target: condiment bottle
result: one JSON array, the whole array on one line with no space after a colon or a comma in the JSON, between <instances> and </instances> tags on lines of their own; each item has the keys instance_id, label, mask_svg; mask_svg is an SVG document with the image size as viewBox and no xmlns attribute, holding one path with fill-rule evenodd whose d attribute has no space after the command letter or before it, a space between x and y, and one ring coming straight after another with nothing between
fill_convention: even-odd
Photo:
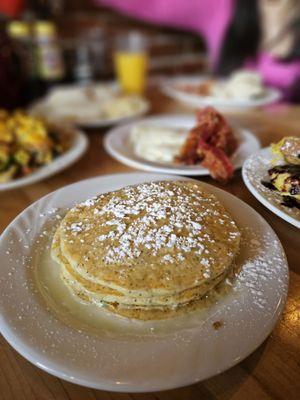
<instances>
[{"instance_id":1,"label":"condiment bottle","mask_svg":"<svg viewBox=\"0 0 300 400\"><path fill-rule=\"evenodd\" d=\"M58 42L57 34L55 25L49 21L37 21L34 26L34 31L36 46L37 71L39 79L43 84L45 92L55 84L59 83L62 81L64 74L64 68L62 54Z\"/></svg>"}]
</instances>

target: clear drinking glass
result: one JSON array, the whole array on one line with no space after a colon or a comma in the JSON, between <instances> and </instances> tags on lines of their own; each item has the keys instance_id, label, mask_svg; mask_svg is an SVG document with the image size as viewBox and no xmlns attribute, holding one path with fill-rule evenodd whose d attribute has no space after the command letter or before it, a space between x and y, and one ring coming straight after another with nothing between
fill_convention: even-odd
<instances>
[{"instance_id":1,"label":"clear drinking glass","mask_svg":"<svg viewBox=\"0 0 300 400\"><path fill-rule=\"evenodd\" d=\"M137 32L128 32L130 33L119 35L117 38L115 44L114 61L115 69L118 81L121 88L124 92L141 94L144 90L146 86L148 63L148 58L146 38L141 34Z\"/></svg>"}]
</instances>

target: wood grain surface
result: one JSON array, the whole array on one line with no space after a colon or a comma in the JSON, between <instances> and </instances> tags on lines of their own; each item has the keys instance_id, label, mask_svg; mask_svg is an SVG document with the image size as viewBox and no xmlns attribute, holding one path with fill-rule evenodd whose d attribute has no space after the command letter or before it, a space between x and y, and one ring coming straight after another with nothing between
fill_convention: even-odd
<instances>
[{"instance_id":1,"label":"wood grain surface","mask_svg":"<svg viewBox=\"0 0 300 400\"><path fill-rule=\"evenodd\" d=\"M300 399L300 271L299 258L300 236L299 230L281 219L269 211L252 196L243 183L240 171L237 171L232 182L226 186L217 184L209 178L202 179L217 185L242 199L262 215L272 227L281 241L286 253L290 270L290 283L288 299L283 316L268 339L249 357L233 368L215 377L191 386L170 391L142 394L131 394L107 392L89 389L56 378L37 368L21 356L0 336L0 400L7 400L122 400L168 400L191 399L211 400L215 399L250 400L262 400L273 399L292 400ZM114 173L134 171L112 159L103 149L102 141L105 130L93 130L87 132L90 142L88 150L81 160L60 174L41 182L22 188L0 193L0 232L25 208L34 201L52 191L74 182L91 177ZM261 110L230 114L231 120L252 130L260 140L263 146L284 136L300 134L300 106L277 105ZM152 113L178 113L191 112L160 94L155 88L147 93L152 106Z\"/></svg>"}]
</instances>

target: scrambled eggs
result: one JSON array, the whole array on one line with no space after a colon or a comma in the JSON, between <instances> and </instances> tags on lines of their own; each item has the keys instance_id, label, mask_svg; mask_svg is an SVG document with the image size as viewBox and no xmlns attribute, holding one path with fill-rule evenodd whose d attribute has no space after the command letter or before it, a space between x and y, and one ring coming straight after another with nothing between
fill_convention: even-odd
<instances>
[{"instance_id":1,"label":"scrambled eggs","mask_svg":"<svg viewBox=\"0 0 300 400\"><path fill-rule=\"evenodd\" d=\"M10 114L4 110L0 110L0 182L6 182L14 178L28 174L37 168L51 162L53 158L64 151L64 146L59 135L52 130L41 120L28 115L21 111L16 111Z\"/></svg>"}]
</instances>

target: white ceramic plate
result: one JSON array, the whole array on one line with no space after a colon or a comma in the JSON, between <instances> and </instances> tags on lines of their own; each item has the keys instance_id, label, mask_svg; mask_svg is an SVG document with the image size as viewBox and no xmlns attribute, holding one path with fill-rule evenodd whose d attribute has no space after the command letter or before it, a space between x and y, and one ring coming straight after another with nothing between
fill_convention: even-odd
<instances>
[{"instance_id":1,"label":"white ceramic plate","mask_svg":"<svg viewBox=\"0 0 300 400\"><path fill-rule=\"evenodd\" d=\"M185 166L174 164L166 164L150 161L142 158L136 155L130 141L130 136L132 128L137 124L145 125L149 124L152 126L182 128L187 131L191 129L195 124L195 117L186 115L165 115L146 118L138 122L124 125L114 128L107 133L104 139L104 146L107 152L113 157L122 163L136 169L147 171L162 173L168 173L189 176L200 176L209 175L209 171L200 165L194 166ZM231 158L233 164L235 169L241 168L246 158L251 154L260 148L260 144L255 135L248 130L243 128L236 128L235 133L240 143L239 148Z\"/></svg>"},{"instance_id":2,"label":"white ceramic plate","mask_svg":"<svg viewBox=\"0 0 300 400\"><path fill-rule=\"evenodd\" d=\"M198 84L208 79L208 77L181 77L183 76L174 78L168 80L162 87L163 92L170 97L191 107L196 107L213 106L224 110L235 109L242 109L262 106L266 106L279 100L282 94L278 90L269 88L266 92L266 96L256 99L251 99L247 100L243 99L223 99L211 96L202 96L195 94L188 93L183 90L178 89L175 85L188 84Z\"/></svg>"},{"instance_id":3,"label":"white ceramic plate","mask_svg":"<svg viewBox=\"0 0 300 400\"><path fill-rule=\"evenodd\" d=\"M241 270L232 290L208 308L188 315L163 321L132 321L121 318L102 309L98 309L98 313L103 313L103 325L96 332L81 324L76 313L67 323L63 317L66 303L59 303L60 317L54 313L41 296L33 276L34 270L40 266L41 251L32 251L37 238L40 242L52 240L44 231L46 222L54 224L62 210L99 193L121 188L126 185L164 179L177 179L179 177L137 173L104 176L79 182L56 191L42 198L25 210L9 225L0 238L1 265L0 286L0 330L7 341L22 355L37 366L54 375L69 381L98 389L133 392L162 390L191 384L221 372L239 362L257 348L271 332L284 306L288 285L288 268L286 258L277 236L261 216L238 198L211 185L203 184L207 189L216 194L234 218L243 233L243 242L237 262ZM214 329L213 322L223 322L219 330ZM49 254L49 249L45 247L44 253Z\"/></svg>"},{"instance_id":4,"label":"white ceramic plate","mask_svg":"<svg viewBox=\"0 0 300 400\"><path fill-rule=\"evenodd\" d=\"M76 117L76 107L80 107L81 103L77 104L72 112L73 115L72 119L64 118L61 114L61 109L57 115L56 109L53 106L49 107L48 97L39 100L32 105L29 112L36 116L40 116L51 121L56 122L60 120L71 125L75 125L86 128L97 128L106 127L122 123L140 117L148 112L150 107L148 101L143 98L139 98L138 108L131 114L126 116L113 118L102 118L96 113L88 118L82 118ZM77 84L72 85L62 85L58 87L64 97L65 101L73 100L74 96L84 90L84 87ZM112 92L118 90L116 83L113 82L102 85ZM101 84L95 83L96 86L101 87ZM60 103L58 106L60 108L64 106Z\"/></svg>"},{"instance_id":5,"label":"white ceramic plate","mask_svg":"<svg viewBox=\"0 0 300 400\"><path fill-rule=\"evenodd\" d=\"M86 150L88 145L88 140L85 134L78 130L74 130L74 140L71 148L56 158L49 164L41 167L32 173L26 176L19 178L13 180L6 183L0 183L0 191L4 191L17 188L22 186L29 185L47 178L55 174L68 167L77 161L83 154Z\"/></svg>"},{"instance_id":6,"label":"white ceramic plate","mask_svg":"<svg viewBox=\"0 0 300 400\"><path fill-rule=\"evenodd\" d=\"M272 167L271 160L274 159L274 155L269 147L263 149L252 155L245 161L242 171L243 180L250 192L267 208L286 221L299 228L300 228L300 210L295 208L289 208L281 204L282 202L282 198L280 194L267 188L261 184L262 179L268 181L268 175L267 171Z\"/></svg>"}]
</instances>

